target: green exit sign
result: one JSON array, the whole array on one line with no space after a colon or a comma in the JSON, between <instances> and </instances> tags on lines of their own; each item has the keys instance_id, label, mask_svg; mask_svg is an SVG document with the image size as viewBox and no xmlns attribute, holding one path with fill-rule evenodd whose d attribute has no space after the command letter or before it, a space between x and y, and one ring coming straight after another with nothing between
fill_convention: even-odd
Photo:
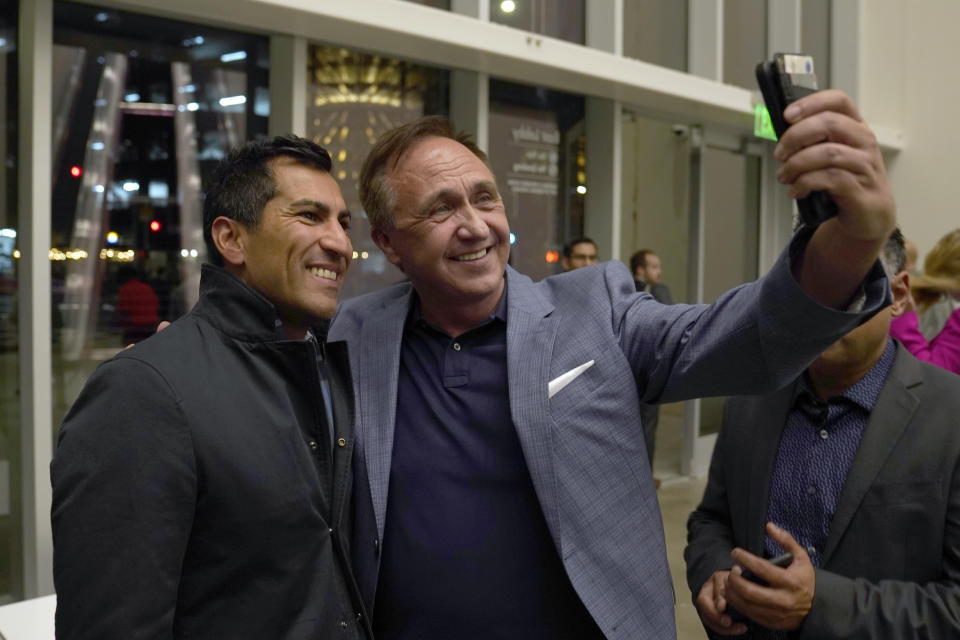
<instances>
[{"instance_id":1,"label":"green exit sign","mask_svg":"<svg viewBox=\"0 0 960 640\"><path fill-rule=\"evenodd\" d=\"M768 110L763 104L754 104L754 135L757 137L777 141L777 139Z\"/></svg>"}]
</instances>

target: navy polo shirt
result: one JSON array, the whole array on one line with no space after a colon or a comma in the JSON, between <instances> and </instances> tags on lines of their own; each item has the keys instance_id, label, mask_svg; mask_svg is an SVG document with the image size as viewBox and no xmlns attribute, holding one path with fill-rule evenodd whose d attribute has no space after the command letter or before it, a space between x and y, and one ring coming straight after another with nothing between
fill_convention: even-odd
<instances>
[{"instance_id":1,"label":"navy polo shirt","mask_svg":"<svg viewBox=\"0 0 960 640\"><path fill-rule=\"evenodd\" d=\"M510 413L506 356L506 293L492 317L456 339L422 320L416 301L406 322L401 352L396 420L381 564L374 610L374 633L379 640L446 638L488 640L494 638L536 640L604 638L572 587L552 539L534 489Z\"/></svg>"}]
</instances>

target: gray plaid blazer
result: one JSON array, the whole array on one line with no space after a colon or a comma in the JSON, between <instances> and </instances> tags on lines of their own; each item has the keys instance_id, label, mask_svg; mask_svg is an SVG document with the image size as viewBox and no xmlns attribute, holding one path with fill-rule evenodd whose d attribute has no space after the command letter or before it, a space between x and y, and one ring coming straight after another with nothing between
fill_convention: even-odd
<instances>
[{"instance_id":1,"label":"gray plaid blazer","mask_svg":"<svg viewBox=\"0 0 960 640\"><path fill-rule=\"evenodd\" d=\"M867 298L864 313L845 313L823 308L808 298L793 280L786 252L766 277L726 293L712 305L661 305L648 294L638 293L626 266L616 261L553 276L536 283L507 267L507 370L511 412L543 513L572 585L608 639L675 638L674 600L661 519L640 425L640 404L778 388L790 382L818 353L885 304L889 287L878 262L865 283ZM372 510L360 505L364 491L359 485L354 560L367 604L373 605L390 476L401 342L414 290L407 281L343 303L332 324L328 339L348 341L356 393L358 438L355 482L368 482ZM548 399L548 382L590 360L595 363Z\"/></svg>"}]
</instances>

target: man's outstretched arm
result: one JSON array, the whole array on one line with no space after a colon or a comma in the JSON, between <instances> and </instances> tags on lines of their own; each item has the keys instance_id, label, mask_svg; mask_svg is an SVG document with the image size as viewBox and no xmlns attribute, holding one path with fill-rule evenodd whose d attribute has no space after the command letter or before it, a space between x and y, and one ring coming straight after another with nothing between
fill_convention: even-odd
<instances>
[{"instance_id":1,"label":"man's outstretched arm","mask_svg":"<svg viewBox=\"0 0 960 640\"><path fill-rule=\"evenodd\" d=\"M876 137L865 122L850 97L838 90L825 90L810 95L790 105L783 115L791 125L782 137L775 150L775 157L783 163L777 174L778 180L790 186L790 197L801 198L814 191L828 191L838 207L838 215L819 226L801 255L797 256L793 266L794 275L803 290L812 298L824 306L839 309L846 308L856 297L864 279L896 224L895 205Z\"/></svg>"}]
</instances>

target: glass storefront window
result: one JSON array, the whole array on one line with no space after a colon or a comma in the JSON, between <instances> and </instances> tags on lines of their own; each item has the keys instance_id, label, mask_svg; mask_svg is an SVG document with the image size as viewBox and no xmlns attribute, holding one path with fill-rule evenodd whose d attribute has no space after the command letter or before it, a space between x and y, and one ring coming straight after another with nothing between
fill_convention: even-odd
<instances>
[{"instance_id":1,"label":"glass storefront window","mask_svg":"<svg viewBox=\"0 0 960 640\"><path fill-rule=\"evenodd\" d=\"M625 2L623 6L623 54L627 57L641 60L680 71L687 71L687 57L688 5L687 1L667 0L656 0L645 2Z\"/></svg>"},{"instance_id":2,"label":"glass storefront window","mask_svg":"<svg viewBox=\"0 0 960 640\"><path fill-rule=\"evenodd\" d=\"M756 89L755 66L766 58L767 8L767 0L739 0L723 4L723 82L746 88L752 91Z\"/></svg>"},{"instance_id":3,"label":"glass storefront window","mask_svg":"<svg viewBox=\"0 0 960 640\"><path fill-rule=\"evenodd\" d=\"M565 242L583 234L583 215L588 171L584 120L585 102L583 97L550 90L490 79L489 138L488 153L506 209L512 236L510 264L521 272L537 280L560 271L559 254Z\"/></svg>"},{"instance_id":4,"label":"glass storefront window","mask_svg":"<svg viewBox=\"0 0 960 640\"><path fill-rule=\"evenodd\" d=\"M54 3L53 96L52 292L53 320L53 421L57 426L93 368L127 344L152 335L157 321L177 318L196 302L200 263L206 258L202 232L201 178L229 149L266 132L268 111L268 38L69 2Z\"/></svg>"},{"instance_id":5,"label":"glass storefront window","mask_svg":"<svg viewBox=\"0 0 960 640\"><path fill-rule=\"evenodd\" d=\"M490 21L580 44L585 44L585 0L490 0Z\"/></svg>"},{"instance_id":6,"label":"glass storefront window","mask_svg":"<svg viewBox=\"0 0 960 640\"><path fill-rule=\"evenodd\" d=\"M404 278L403 274L390 263L371 239L369 224L360 204L357 187L361 165L368 151L379 136L390 129L425 115L448 115L449 72L388 57L358 52L338 47L311 44L308 54L307 137L327 148L333 158L333 174L340 184L348 208L355 213L350 234L354 247L354 258L340 296L347 298L375 290Z\"/></svg>"},{"instance_id":7,"label":"glass storefront window","mask_svg":"<svg viewBox=\"0 0 960 640\"><path fill-rule=\"evenodd\" d=\"M17 3L6 3L0 7L0 66L4 70L0 80L0 157L4 164L0 172L0 605L22 599L23 595L21 473L21 446L20 397L17 302L17 264L19 255L17 241L18 220L17 211L17 110L18 88L17 33Z\"/></svg>"}]
</instances>

